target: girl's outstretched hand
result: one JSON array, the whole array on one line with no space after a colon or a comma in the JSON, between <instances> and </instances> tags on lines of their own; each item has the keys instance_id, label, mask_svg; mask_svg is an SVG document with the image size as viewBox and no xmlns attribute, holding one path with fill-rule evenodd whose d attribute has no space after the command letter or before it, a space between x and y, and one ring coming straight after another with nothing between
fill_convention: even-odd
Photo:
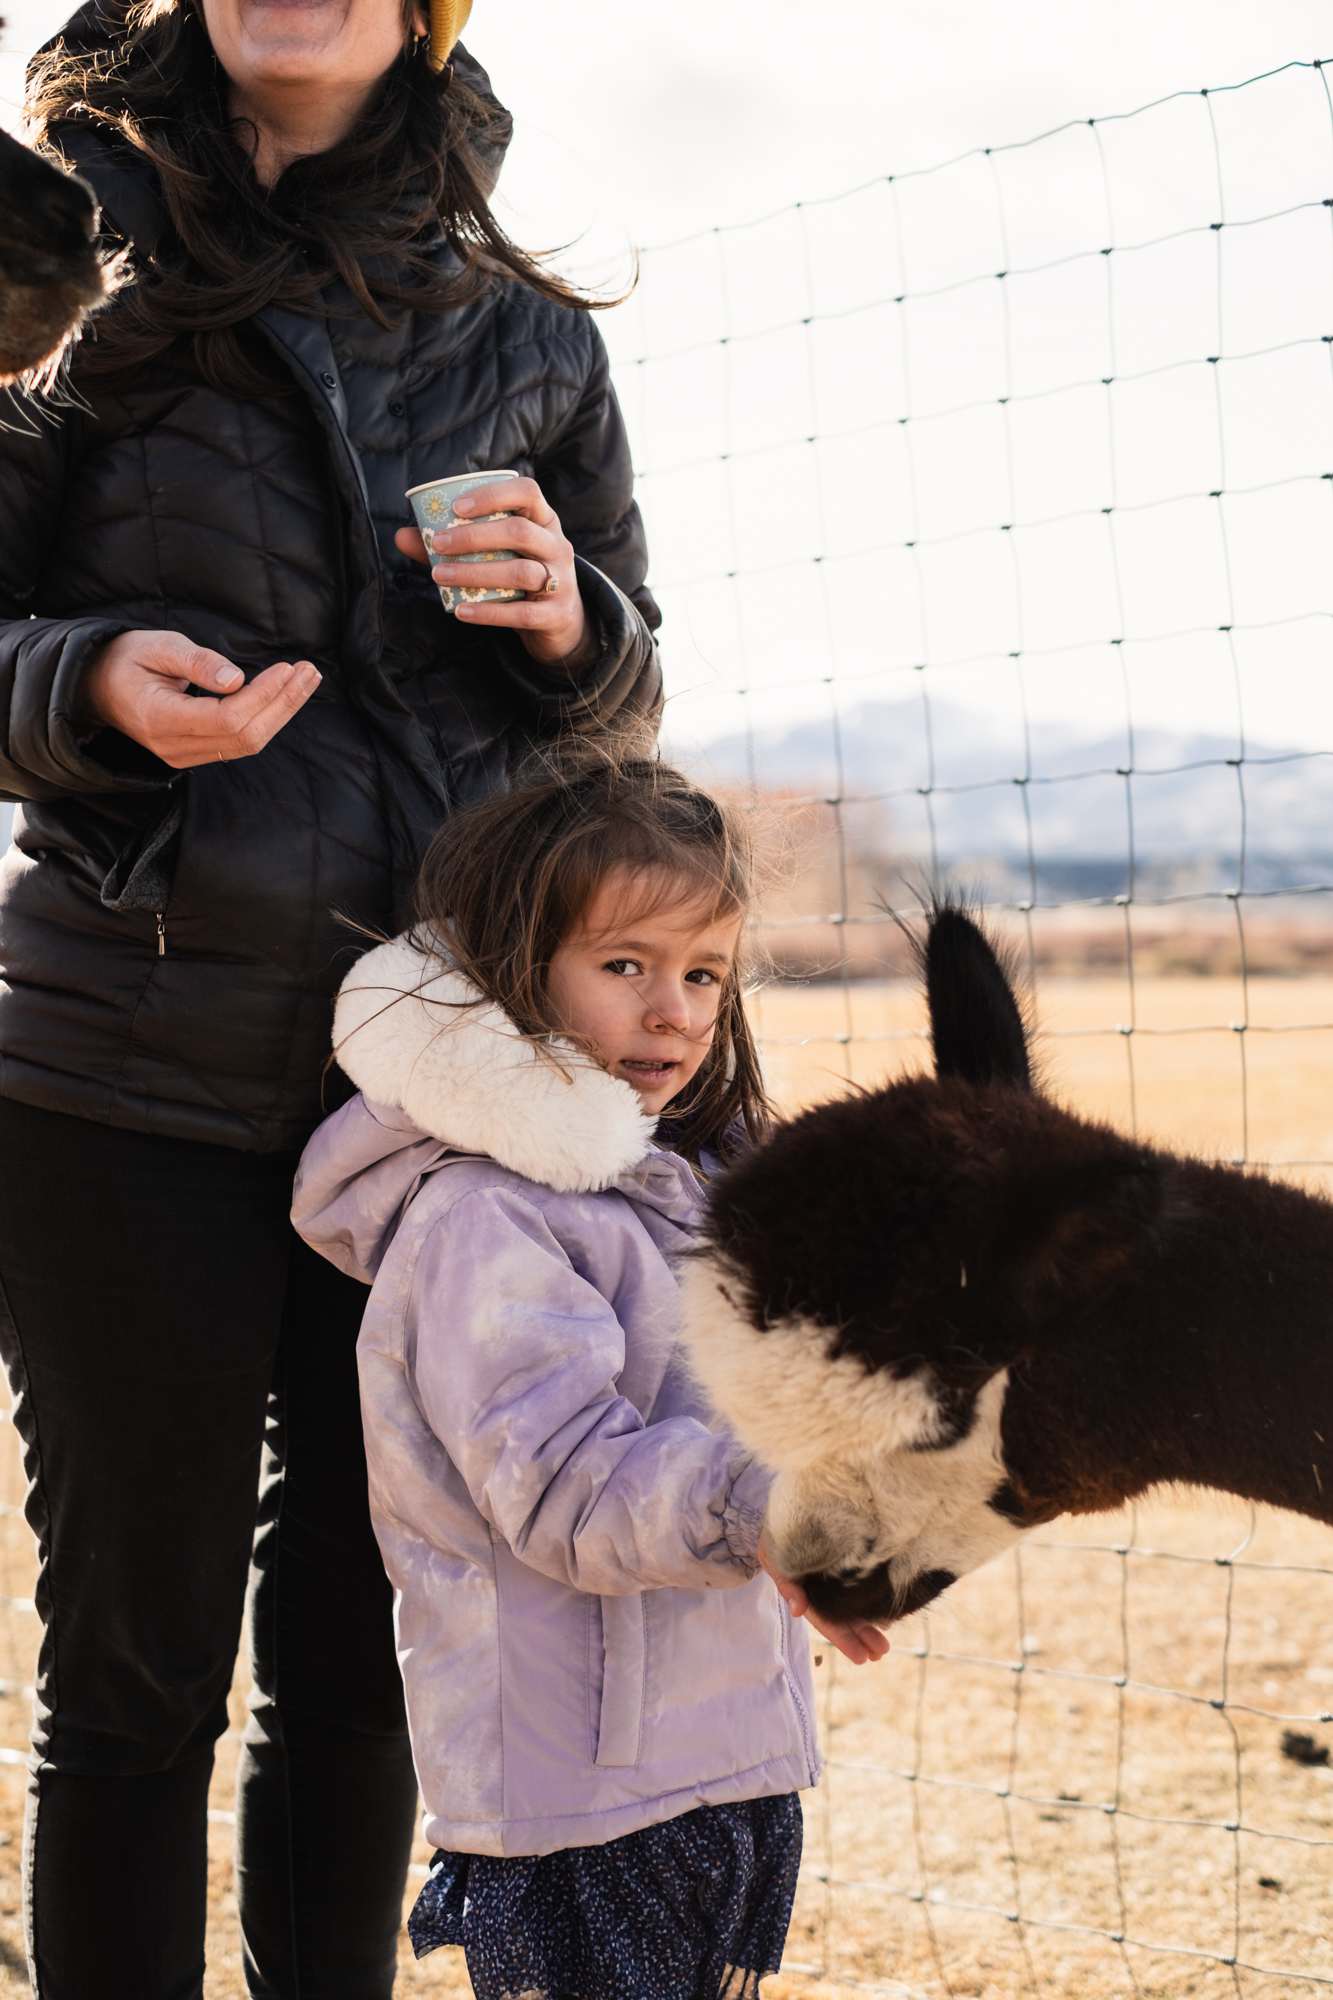
<instances>
[{"instance_id":1,"label":"girl's outstretched hand","mask_svg":"<svg viewBox=\"0 0 1333 2000\"><path fill-rule=\"evenodd\" d=\"M824 1620L810 1608L809 1599L799 1584L779 1571L771 1561L762 1539L758 1551L759 1566L770 1576L793 1617L802 1617L852 1663L858 1665L882 1659L889 1652L889 1641L880 1628L863 1619L840 1624Z\"/></svg>"},{"instance_id":2,"label":"girl's outstretched hand","mask_svg":"<svg viewBox=\"0 0 1333 2000\"><path fill-rule=\"evenodd\" d=\"M453 502L458 524L432 534L429 552L416 528L398 529L394 540L402 553L431 563L436 583L466 586L484 582L485 586L520 590L528 594L516 601L464 603L454 613L462 622L515 629L530 655L544 665L576 665L588 641L588 624L578 585L574 551L553 509L533 478L519 477L462 494ZM492 550L513 550L515 559L488 564L480 576L476 564L459 563L456 557ZM473 518L502 511L502 517L488 520Z\"/></svg>"}]
</instances>

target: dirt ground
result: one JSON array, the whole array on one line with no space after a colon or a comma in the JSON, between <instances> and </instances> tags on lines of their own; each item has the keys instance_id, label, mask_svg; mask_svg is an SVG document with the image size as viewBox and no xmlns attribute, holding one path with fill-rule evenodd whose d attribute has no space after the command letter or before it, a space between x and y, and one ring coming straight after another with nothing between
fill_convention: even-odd
<instances>
[{"instance_id":1,"label":"dirt ground","mask_svg":"<svg viewBox=\"0 0 1333 2000\"><path fill-rule=\"evenodd\" d=\"M1050 1529L1013 1558L967 1580L930 1613L898 1628L888 1662L859 1672L825 1654L818 1671L828 1779L807 1801L807 1857L784 1974L765 1988L770 2000L852 2000L867 1993L935 2000L1122 2000L1296 2000L1333 1984L1333 1534L1292 1518L1191 1498ZM1293 1177L1322 1188L1333 1156L1333 978L1251 979L1140 978L1043 979L1038 999L1047 1082L1067 1100L1154 1138L1227 1158L1287 1162ZM908 983L771 989L759 1008L774 1091L791 1106L924 1062L919 1007ZM33 1580L16 1453L7 1433L0 1441L0 1725L0 1997L26 1993L17 1905L27 1703L36 1621L24 1600ZM214 1792L208 2000L244 2000L228 1850L234 1744L222 1744ZM414 1965L404 1949L402 1992L464 1997L471 1991L453 1952Z\"/></svg>"}]
</instances>

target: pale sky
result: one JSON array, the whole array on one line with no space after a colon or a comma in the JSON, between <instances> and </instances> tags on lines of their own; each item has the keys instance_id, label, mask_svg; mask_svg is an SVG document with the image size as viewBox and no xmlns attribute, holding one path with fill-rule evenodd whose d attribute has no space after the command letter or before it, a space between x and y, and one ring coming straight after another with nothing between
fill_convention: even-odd
<instances>
[{"instance_id":1,"label":"pale sky","mask_svg":"<svg viewBox=\"0 0 1333 2000\"><path fill-rule=\"evenodd\" d=\"M777 0L722 0L710 10L656 9L641 0L476 0L468 39L517 117L500 212L527 245L575 244L563 265L614 281L635 245L646 249L637 297L603 320L642 471L676 736L692 742L740 721L739 684L756 691L749 712L774 721L819 711L830 675L849 699L910 693L923 660L937 693L981 713L1013 714L1013 651L1022 649L1032 712L1093 732L1123 714L1122 666L1138 720L1199 731L1234 727L1238 675L1252 737L1333 748L1328 535L1333 459L1333 277L1333 120L1317 71L1297 70L1244 91L1183 102L916 180L884 181L967 151L1333 52L1325 10L1308 0L989 4L860 0L820 11ZM11 1L9 48L23 51L57 23L58 10ZM1276 622L1265 632L1160 639L1158 634ZM18 56L0 57L0 97L18 97ZM1025 267L1068 257L1059 270L1025 276Z\"/></svg>"}]
</instances>

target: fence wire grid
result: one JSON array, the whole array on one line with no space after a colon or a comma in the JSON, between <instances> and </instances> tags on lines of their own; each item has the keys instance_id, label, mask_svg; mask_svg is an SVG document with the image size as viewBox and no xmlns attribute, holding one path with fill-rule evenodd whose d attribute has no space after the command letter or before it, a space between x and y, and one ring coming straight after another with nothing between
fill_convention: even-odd
<instances>
[{"instance_id":1,"label":"fence wire grid","mask_svg":"<svg viewBox=\"0 0 1333 2000\"><path fill-rule=\"evenodd\" d=\"M666 622L667 741L691 766L815 827L824 899L767 916L789 951L808 930L825 1015L811 1030L784 1033L783 989L770 994L761 1025L771 1058L819 1056L848 1078L885 1073L921 1025L879 1026L860 986L916 901L898 883L970 884L1017 925L1042 1016L1042 925L1115 925L1124 1005L1104 1024L1042 1027L1050 1043L1109 1037L1124 1045L1123 1123L1139 1128L1137 1067L1145 1037L1231 1039L1240 1136L1223 1157L1251 1167L1251 1037L1328 1034L1331 1019L1259 1020L1251 1007L1254 909L1318 914L1333 884L1333 850L1303 850L1276 826L1293 775L1329 801L1327 517L1333 473L1333 98L1322 58L1048 131L652 247L613 343ZM1159 1546L1140 1512L1083 1541L1060 1531L1030 1540L1003 1576L1012 1647L970 1651L943 1609L912 1622L891 1682L872 1690L826 1655L822 1670L828 1777L814 1810L796 1978L873 1994L1293 1994L1333 1988L1329 1931L1331 1782L1299 1824L1254 1811L1253 1756L1320 1759L1333 1698L1311 1679L1289 1709L1250 1698L1238 1684L1237 1585L1304 1586L1305 1658L1320 1673L1318 1634L1333 1635L1333 1568L1322 1530L1257 1555L1254 1511L1238 1523L1208 1523L1203 1547ZM1209 917L1226 922L1239 1009L1234 1020L1152 1021L1139 1009L1139 930ZM1024 1777L1035 1686L1103 1694L1114 1744L1106 1783L1089 1796ZM1141 1703L1201 1724L1225 1795L1210 1813L1136 1796L1130 1742ZM1173 1686L1140 1665L1133 1610L1144 1570L1186 1592L1222 1586L1201 1665ZM1062 814L1060 866L1043 865L1042 797L1114 787L1122 816L1116 882L1079 882ZM1126 1828L1187 1829L1190 1862L1215 1878L1171 1928L1138 1912ZM1032 1815L1100 1829L1102 1894L1044 1897ZM1074 1581L1101 1633L1098 1666L1040 1658L1052 1566ZM1311 1856L1308 1906L1284 1953L1265 1952L1253 1907L1280 1888L1277 1855ZM971 1675L986 1774L930 1755L931 1716L957 1707L959 1675ZM939 1858L962 1799L993 1813L958 1823L994 1847L989 1894ZM905 1856L864 1839L868 1790L907 1799L896 1824ZM893 1701L912 1710L892 1760L866 1755L870 1710ZM1170 787L1212 775L1203 833L1178 819ZM1332 1161L1309 1144L1270 1163L1321 1180ZM974 704L1004 715L978 753L965 742ZM1259 138L1276 105L1298 134L1287 150ZM864 751L901 738L884 783ZM1263 588L1276 535L1296 558ZM1067 719L1085 700L1102 727L1080 733ZM1247 695L1281 747L1269 747L1249 724ZM1180 727L1218 739L1180 755ZM1051 1955L1052 1939L1094 1948Z\"/></svg>"},{"instance_id":2,"label":"fence wire grid","mask_svg":"<svg viewBox=\"0 0 1333 2000\"><path fill-rule=\"evenodd\" d=\"M1092 1039L1123 1046L1123 1121L1137 1129L1144 1046L1231 1039L1240 1142L1224 1156L1250 1167L1253 1038L1328 1035L1333 1018L1256 1019L1252 933L1265 908L1318 912L1333 887L1333 850L1290 838L1290 810L1323 784L1333 750L1326 559L1333 448L1333 101L1323 58L1084 120L645 249L638 292L608 323L666 621L667 743L695 769L793 817L818 850L790 905L764 919L810 987L770 989L760 1028L774 1061L880 1075L920 1040L920 1025L875 1013L894 916L870 891L903 878L969 882L1018 927L1043 1015L1047 937L1115 934L1123 1003L1112 1018L1042 1028L1062 1057ZM890 1666L855 1676L825 1651L820 1669L827 1775L809 1810L808 1855L785 1974L791 1994L1276 1997L1333 1990L1330 1902L1333 1571L1327 1533L1261 1518L1145 1511L1048 1533L899 1631ZM1143 942L1217 910L1226 921L1239 1009L1233 1020L1153 1020L1141 1006ZM2 1765L18 1766L36 1630L13 1433L8 1444ZM1113 795L1120 820L1116 853L1077 840ZM1309 1142L1270 1163L1322 1178L1333 1154ZM814 1027L784 1004L793 992L821 1008Z\"/></svg>"}]
</instances>

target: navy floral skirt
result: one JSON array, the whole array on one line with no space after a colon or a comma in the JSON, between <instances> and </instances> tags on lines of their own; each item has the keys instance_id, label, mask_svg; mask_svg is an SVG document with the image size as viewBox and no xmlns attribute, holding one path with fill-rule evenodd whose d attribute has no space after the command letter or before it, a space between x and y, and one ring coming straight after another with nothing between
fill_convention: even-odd
<instances>
[{"instance_id":1,"label":"navy floral skirt","mask_svg":"<svg viewBox=\"0 0 1333 2000\"><path fill-rule=\"evenodd\" d=\"M440 1851L407 1923L417 1957L445 1944L462 1945L477 2000L758 2000L760 1979L779 1968L793 1904L802 1847L802 1810L797 1794L705 1807L598 1846L571 1849L539 1857L488 1857Z\"/></svg>"}]
</instances>

